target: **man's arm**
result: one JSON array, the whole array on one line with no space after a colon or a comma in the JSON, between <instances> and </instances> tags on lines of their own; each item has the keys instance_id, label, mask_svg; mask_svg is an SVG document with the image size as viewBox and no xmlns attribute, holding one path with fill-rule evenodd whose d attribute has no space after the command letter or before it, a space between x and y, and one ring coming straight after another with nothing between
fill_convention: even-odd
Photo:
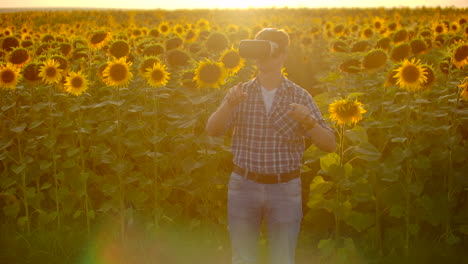
<instances>
[{"instance_id":1,"label":"man's arm","mask_svg":"<svg viewBox=\"0 0 468 264\"><path fill-rule=\"evenodd\" d=\"M312 117L309 114L301 123L306 130L306 134L311 138L313 144L314 144L319 148L324 151L329 152L334 152L336 149L336 141L334 133L328 129L323 127Z\"/></svg>"},{"instance_id":2,"label":"man's arm","mask_svg":"<svg viewBox=\"0 0 468 264\"><path fill-rule=\"evenodd\" d=\"M240 83L230 89L223 102L221 105L209 118L206 125L206 130L209 136L221 136L225 133L226 127L231 117L232 112L238 104L242 101L246 99L247 93L243 89L243 85Z\"/></svg>"},{"instance_id":3,"label":"man's arm","mask_svg":"<svg viewBox=\"0 0 468 264\"><path fill-rule=\"evenodd\" d=\"M333 131L324 127L313 117L312 118L311 112L308 107L300 104L293 103L291 106L292 108L289 112L290 117L297 121L305 128L306 134L312 141L312 143L322 150L328 152L334 152L336 149L336 140Z\"/></svg>"},{"instance_id":4,"label":"man's arm","mask_svg":"<svg viewBox=\"0 0 468 264\"><path fill-rule=\"evenodd\" d=\"M230 116L233 110L233 107L229 105L230 104L226 101L210 116L206 125L206 130L209 136L221 136L225 133L225 129L227 125L230 118Z\"/></svg>"}]
</instances>

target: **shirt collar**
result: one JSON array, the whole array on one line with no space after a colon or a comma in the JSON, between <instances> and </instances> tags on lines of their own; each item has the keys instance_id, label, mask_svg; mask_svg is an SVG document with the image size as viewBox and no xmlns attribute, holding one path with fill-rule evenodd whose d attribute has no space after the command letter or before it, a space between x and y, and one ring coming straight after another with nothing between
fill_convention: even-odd
<instances>
[{"instance_id":1,"label":"shirt collar","mask_svg":"<svg viewBox=\"0 0 468 264\"><path fill-rule=\"evenodd\" d=\"M282 80L280 84L280 86L277 91L284 90L290 87L290 82L283 74L282 76ZM259 91L261 91L261 84L258 78L258 76L256 76L253 82L254 86Z\"/></svg>"}]
</instances>

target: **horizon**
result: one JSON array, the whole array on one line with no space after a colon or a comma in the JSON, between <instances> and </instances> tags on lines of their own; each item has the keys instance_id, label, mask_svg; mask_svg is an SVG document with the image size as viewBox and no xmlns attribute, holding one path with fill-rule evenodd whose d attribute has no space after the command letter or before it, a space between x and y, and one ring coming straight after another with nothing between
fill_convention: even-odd
<instances>
[{"instance_id":1,"label":"horizon","mask_svg":"<svg viewBox=\"0 0 468 264\"><path fill-rule=\"evenodd\" d=\"M325 5L314 1L292 0L257 0L255 3L248 0L241 0L230 2L222 2L207 0L192 1L188 0L174 0L169 2L159 3L157 1L141 0L126 1L122 0L102 0L98 2L91 0L72 0L65 2L57 0L17 0L1 4L0 10L48 9L122 9L145 10L189 10L212 9L234 10L243 9L260 9L279 8L301 9L305 8L312 9L361 8L387 8L385 9L397 8L468 8L468 1L460 0L445 1L439 0L414 0L409 3L405 0L394 0L390 2L383 0L364 0L360 1L338 0L328 0Z\"/></svg>"}]
</instances>

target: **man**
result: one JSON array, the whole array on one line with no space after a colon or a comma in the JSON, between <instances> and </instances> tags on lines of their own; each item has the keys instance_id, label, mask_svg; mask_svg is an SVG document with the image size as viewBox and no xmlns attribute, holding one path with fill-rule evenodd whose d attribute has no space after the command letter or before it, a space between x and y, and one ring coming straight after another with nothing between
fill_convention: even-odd
<instances>
[{"instance_id":1,"label":"man","mask_svg":"<svg viewBox=\"0 0 468 264\"><path fill-rule=\"evenodd\" d=\"M309 93L283 76L281 70L286 59L290 36L284 31L271 28L266 28L257 33L256 40L268 40L275 49L269 58L255 60L258 71L257 77L244 84L240 83L230 89L219 107L210 117L206 126L207 133L211 136L220 136L233 128L232 147L234 168L230 178L228 189L228 226L231 242L233 264L256 263L258 247L257 243L263 217L267 226L270 249L271 264L294 264L295 252L302 216L302 206L300 170L305 149L304 138L310 138L311 142L324 151L333 152L336 146L334 132L326 125L317 106Z\"/></svg>"}]
</instances>

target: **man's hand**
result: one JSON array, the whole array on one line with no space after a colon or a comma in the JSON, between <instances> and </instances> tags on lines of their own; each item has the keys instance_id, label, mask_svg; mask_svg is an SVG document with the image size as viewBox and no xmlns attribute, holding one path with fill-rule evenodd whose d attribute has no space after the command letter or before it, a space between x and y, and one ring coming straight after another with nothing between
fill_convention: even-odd
<instances>
[{"instance_id":1,"label":"man's hand","mask_svg":"<svg viewBox=\"0 0 468 264\"><path fill-rule=\"evenodd\" d=\"M307 128L313 128L316 124L317 121L313 118L312 119L310 111L306 106L299 104L294 103L290 104L291 109L289 110L288 115L293 119L301 124Z\"/></svg>"},{"instance_id":2,"label":"man's hand","mask_svg":"<svg viewBox=\"0 0 468 264\"><path fill-rule=\"evenodd\" d=\"M238 84L230 89L229 90L227 96L226 95L227 102L230 107L234 107L238 105L239 103L243 101L247 98L247 94L243 89L244 85L240 82Z\"/></svg>"}]
</instances>

